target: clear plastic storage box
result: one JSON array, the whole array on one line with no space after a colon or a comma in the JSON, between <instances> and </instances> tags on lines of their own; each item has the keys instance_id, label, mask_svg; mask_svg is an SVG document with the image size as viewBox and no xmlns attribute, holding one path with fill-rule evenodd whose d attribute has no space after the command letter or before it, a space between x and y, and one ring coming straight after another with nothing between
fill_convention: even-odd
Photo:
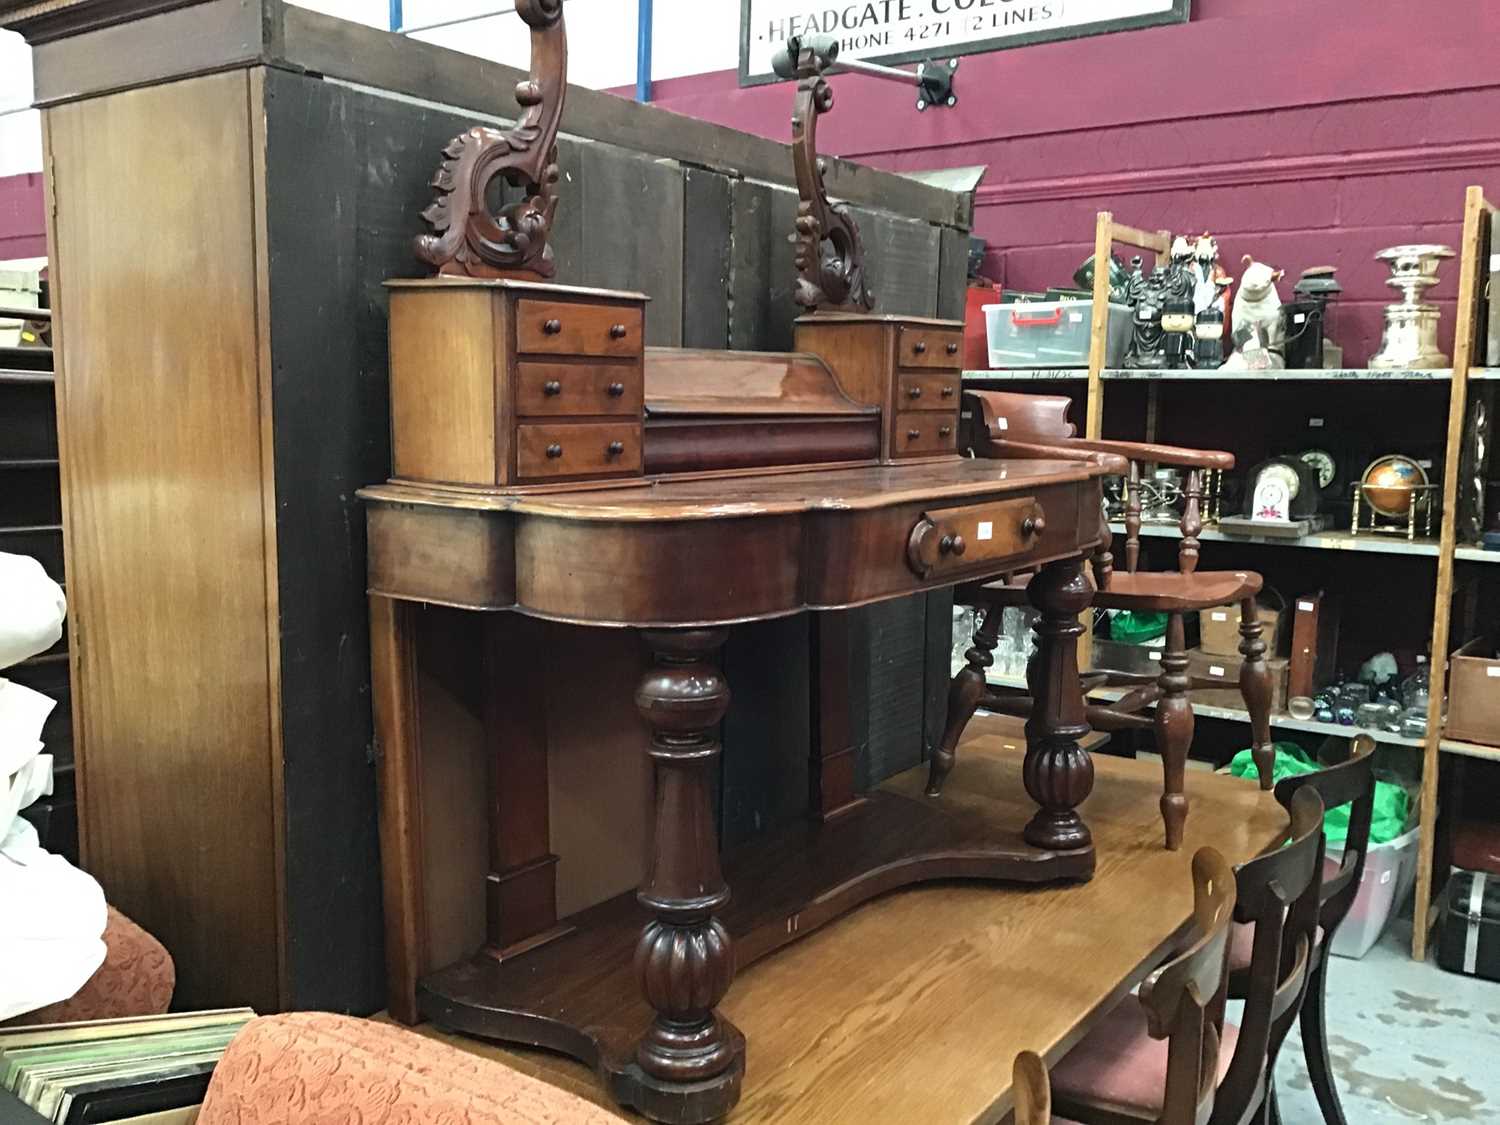
<instances>
[{"instance_id":1,"label":"clear plastic storage box","mask_svg":"<svg viewBox=\"0 0 1500 1125\"><path fill-rule=\"evenodd\" d=\"M1336 934L1330 950L1336 956L1362 958L1380 937L1394 911L1411 891L1415 877L1420 827L1414 827L1389 842L1370 845L1358 891L1348 914ZM1325 859L1325 877L1336 872L1343 856L1343 844L1328 844Z\"/></svg>"},{"instance_id":2,"label":"clear plastic storage box","mask_svg":"<svg viewBox=\"0 0 1500 1125\"><path fill-rule=\"evenodd\" d=\"M1089 361L1092 300L1010 303L983 306L986 322L989 367L994 368L1016 368L1086 367ZM1124 355L1131 327L1130 306L1110 303L1105 366L1118 366Z\"/></svg>"}]
</instances>

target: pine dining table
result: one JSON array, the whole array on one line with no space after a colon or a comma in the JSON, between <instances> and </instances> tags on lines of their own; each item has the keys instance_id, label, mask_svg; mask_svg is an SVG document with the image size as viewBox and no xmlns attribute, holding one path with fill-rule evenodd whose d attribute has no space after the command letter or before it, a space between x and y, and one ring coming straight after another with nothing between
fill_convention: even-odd
<instances>
[{"instance_id":1,"label":"pine dining table","mask_svg":"<svg viewBox=\"0 0 1500 1125\"><path fill-rule=\"evenodd\" d=\"M739 1103L725 1119L730 1122L878 1125L889 1122L972 1123L1004 1121L1012 1106L1011 1062L1021 1050L1034 1050L1052 1066L1165 957L1187 930L1192 907L1191 857L1199 847L1213 847L1237 865L1280 843L1289 824L1284 810L1252 781L1190 769L1186 787L1195 810L1181 851L1162 849L1159 820L1160 770L1154 763L1096 754L1096 784L1082 810L1094 834L1099 866L1090 882L1033 887L952 881L913 887L877 899L743 971L722 1009L755 1046ZM943 800L1019 835L1035 810L1019 780L1025 745L1014 720L985 714L971 724ZM429 1023L416 1030L493 1058L621 1112L585 1066L563 1057L444 1034ZM921 801L926 766L890 778L882 790Z\"/></svg>"}]
</instances>

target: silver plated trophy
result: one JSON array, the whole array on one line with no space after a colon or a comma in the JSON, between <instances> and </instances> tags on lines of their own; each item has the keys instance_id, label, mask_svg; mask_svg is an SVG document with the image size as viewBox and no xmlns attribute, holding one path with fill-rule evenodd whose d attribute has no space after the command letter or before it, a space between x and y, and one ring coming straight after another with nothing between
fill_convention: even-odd
<instances>
[{"instance_id":1,"label":"silver plated trophy","mask_svg":"<svg viewBox=\"0 0 1500 1125\"><path fill-rule=\"evenodd\" d=\"M1450 247L1432 244L1394 246L1379 252L1375 258L1387 262L1393 274L1386 283L1402 294L1402 301L1385 307L1385 321L1381 349L1368 363L1371 369L1440 368L1448 366L1449 358L1438 346L1437 335L1440 308L1422 300L1425 291L1438 283L1437 270L1441 260L1456 256Z\"/></svg>"}]
</instances>

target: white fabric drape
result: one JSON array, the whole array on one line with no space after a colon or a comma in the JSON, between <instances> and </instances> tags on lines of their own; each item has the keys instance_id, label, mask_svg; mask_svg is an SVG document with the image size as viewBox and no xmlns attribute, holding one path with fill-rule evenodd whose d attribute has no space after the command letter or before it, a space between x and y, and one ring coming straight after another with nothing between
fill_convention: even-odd
<instances>
[{"instance_id":1,"label":"white fabric drape","mask_svg":"<svg viewBox=\"0 0 1500 1125\"><path fill-rule=\"evenodd\" d=\"M34 828L17 813L52 790L52 756L43 752L42 729L56 702L42 694L0 677L0 1021L73 996L97 969L106 955L102 935L108 918L102 889L92 877L41 848ZM60 637L66 605L62 591L32 558L0 553L0 669L51 647Z\"/></svg>"}]
</instances>

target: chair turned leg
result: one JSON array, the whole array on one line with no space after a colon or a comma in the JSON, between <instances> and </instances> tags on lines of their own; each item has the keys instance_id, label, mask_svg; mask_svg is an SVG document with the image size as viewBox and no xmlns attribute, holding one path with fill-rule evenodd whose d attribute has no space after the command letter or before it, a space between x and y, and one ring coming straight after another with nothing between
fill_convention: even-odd
<instances>
[{"instance_id":1,"label":"chair turned leg","mask_svg":"<svg viewBox=\"0 0 1500 1125\"><path fill-rule=\"evenodd\" d=\"M993 656L1003 618L1003 607L994 606L985 611L973 638L973 643L966 653L966 664L953 678L950 685L945 726L942 737L931 758L927 796L939 796L944 782L956 762L956 748L966 727L988 691L986 671L993 663Z\"/></svg>"},{"instance_id":2,"label":"chair turned leg","mask_svg":"<svg viewBox=\"0 0 1500 1125\"><path fill-rule=\"evenodd\" d=\"M1158 681L1162 696L1156 708L1153 722L1158 749L1163 761L1164 787L1160 807L1165 829L1166 850L1179 850L1182 846L1189 801L1184 793L1186 764L1194 733L1194 717L1188 694L1191 684L1188 669L1182 614L1174 613L1169 616L1166 643L1161 662L1162 668Z\"/></svg>"},{"instance_id":3,"label":"chair turned leg","mask_svg":"<svg viewBox=\"0 0 1500 1125\"><path fill-rule=\"evenodd\" d=\"M1250 719L1253 758L1256 765L1261 790L1270 790L1273 786L1274 749L1270 731L1271 685L1269 668L1265 659L1266 650L1255 599L1247 598L1241 602L1240 642L1239 650L1243 658L1240 676L1240 688Z\"/></svg>"},{"instance_id":4,"label":"chair turned leg","mask_svg":"<svg viewBox=\"0 0 1500 1125\"><path fill-rule=\"evenodd\" d=\"M1329 935L1325 934L1300 1015L1301 1037L1310 1080L1326 1125L1347 1125L1335 1082L1328 1046L1325 1010L1325 1001Z\"/></svg>"}]
</instances>

